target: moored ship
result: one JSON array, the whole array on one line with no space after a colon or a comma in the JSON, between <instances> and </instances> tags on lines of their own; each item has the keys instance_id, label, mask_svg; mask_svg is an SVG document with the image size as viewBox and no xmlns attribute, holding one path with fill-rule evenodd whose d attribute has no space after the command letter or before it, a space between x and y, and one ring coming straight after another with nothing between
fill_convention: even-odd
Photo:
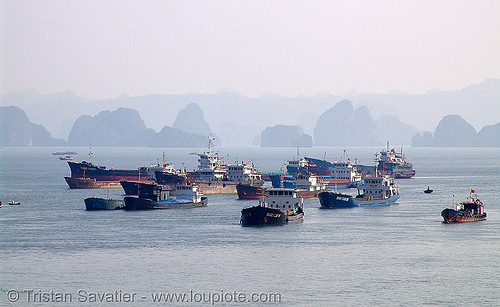
<instances>
[{"instance_id":1,"label":"moored ship","mask_svg":"<svg viewBox=\"0 0 500 307\"><path fill-rule=\"evenodd\" d=\"M123 209L125 205L124 201L122 200L107 199L101 198L91 197L85 199L84 202L86 206L86 210L90 211L93 210L110 210Z\"/></svg>"},{"instance_id":2,"label":"moored ship","mask_svg":"<svg viewBox=\"0 0 500 307\"><path fill-rule=\"evenodd\" d=\"M237 193L238 195L238 199L242 200L245 199L258 199L264 196L265 196L265 190L263 186L261 185L257 185L250 183L238 183L236 186Z\"/></svg>"},{"instance_id":3,"label":"moored ship","mask_svg":"<svg viewBox=\"0 0 500 307\"><path fill-rule=\"evenodd\" d=\"M119 169L109 168L92 163L92 152L90 148L89 153L89 162L85 161L79 162L67 161L70 168L71 174L69 177L64 177L69 187L73 189L115 188L121 188L120 181L153 181L154 171L157 170L164 169L166 166L152 165L149 167L139 167L136 169Z\"/></svg>"},{"instance_id":4,"label":"moored ship","mask_svg":"<svg viewBox=\"0 0 500 307\"><path fill-rule=\"evenodd\" d=\"M266 195L259 201L259 205L242 209L241 214L241 226L273 226L291 223L299 223L303 222L304 211L303 208L303 199L298 197L296 189L282 188L268 188L266 191Z\"/></svg>"},{"instance_id":5,"label":"moored ship","mask_svg":"<svg viewBox=\"0 0 500 307\"><path fill-rule=\"evenodd\" d=\"M353 164L350 159L346 158L345 150L343 157L338 161L331 162L326 160L326 156L322 159L307 157L297 160L292 160L288 161L287 170L292 175L299 172L305 173L310 172L316 175L324 177L325 182L330 186L350 185L360 180L365 177L373 177L387 175L393 178L412 178L416 173L411 162L407 158L403 151L396 152L394 148L390 149L388 142L387 148L376 154L375 165L362 165L357 163ZM377 168L378 172L375 171Z\"/></svg>"},{"instance_id":6,"label":"moored ship","mask_svg":"<svg viewBox=\"0 0 500 307\"><path fill-rule=\"evenodd\" d=\"M394 183L394 179L387 176L382 177L373 177L365 178L363 184L357 187L358 191L358 195L354 198L352 195L341 193L334 191L323 192L319 194L320 207L324 209L345 208L363 206L371 206L390 205L396 203L400 197L399 192L399 186Z\"/></svg>"},{"instance_id":7,"label":"moored ship","mask_svg":"<svg viewBox=\"0 0 500 307\"><path fill-rule=\"evenodd\" d=\"M487 215L484 209L484 205L482 201L475 196L475 190L471 190L469 197L464 201L456 204L456 208L454 209L446 208L440 213L444 220L444 223L451 223L470 222L486 220Z\"/></svg>"},{"instance_id":8,"label":"moored ship","mask_svg":"<svg viewBox=\"0 0 500 307\"><path fill-rule=\"evenodd\" d=\"M155 193L155 189L156 189L158 184L156 182L146 181L148 182L130 181L120 181L120 185L121 185L124 191L125 195L138 195L139 197L152 199L156 197Z\"/></svg>"},{"instance_id":9,"label":"moored ship","mask_svg":"<svg viewBox=\"0 0 500 307\"><path fill-rule=\"evenodd\" d=\"M344 193L340 193L336 191L327 191L321 192L318 196L320 203L320 208L324 209L345 208L359 207L359 204L357 204L352 196Z\"/></svg>"},{"instance_id":10,"label":"moored ship","mask_svg":"<svg viewBox=\"0 0 500 307\"><path fill-rule=\"evenodd\" d=\"M165 209L176 209L187 208L204 207L208 205L208 198L198 191L198 187L193 185L178 185L172 190L166 190L163 186L159 185L155 187L155 198L153 199L148 198L127 196L124 198L126 210L142 210Z\"/></svg>"},{"instance_id":11,"label":"moored ship","mask_svg":"<svg viewBox=\"0 0 500 307\"><path fill-rule=\"evenodd\" d=\"M105 166L101 166L85 161L79 162L67 161L71 171L71 178L87 178L96 179L96 181L113 181L117 182L121 180L125 180L134 181L132 180L140 181L142 176L142 179L150 179L150 168L146 167L140 167L137 169L128 170L124 169L120 169L108 168Z\"/></svg>"},{"instance_id":12,"label":"moored ship","mask_svg":"<svg viewBox=\"0 0 500 307\"><path fill-rule=\"evenodd\" d=\"M191 172L187 172L187 181L198 186L204 194L236 194L238 189L235 187L239 184L250 184L257 187L261 187L264 182L261 173L256 170L251 161L245 162L237 162L234 164L226 164L219 158L218 153L212 151L212 138L209 138L208 151L201 153L191 153L198 155L198 169Z\"/></svg>"},{"instance_id":13,"label":"moored ship","mask_svg":"<svg viewBox=\"0 0 500 307\"><path fill-rule=\"evenodd\" d=\"M333 162L327 161L326 156L323 160L315 158L307 157L296 160L289 160L286 168L291 177L295 176L298 174L310 174L315 176L328 187L346 188L358 182L362 179L361 175L358 171L357 166L352 163L350 159L346 157L346 151L345 149L342 158Z\"/></svg>"},{"instance_id":14,"label":"moored ship","mask_svg":"<svg viewBox=\"0 0 500 307\"><path fill-rule=\"evenodd\" d=\"M412 178L416 173L411 162L407 158L403 152L402 147L400 152L396 152L394 148L390 149L389 144L387 142L387 148L376 155L375 166L358 165L358 170L362 173L363 177L370 176L389 175L390 177L399 179ZM374 171L378 169L378 172Z\"/></svg>"},{"instance_id":15,"label":"moored ship","mask_svg":"<svg viewBox=\"0 0 500 307\"><path fill-rule=\"evenodd\" d=\"M287 188L297 189L298 197L306 198L317 197L319 193L328 190L326 183L324 181L324 177L314 175L310 173L306 174L300 173L296 173L293 175L289 175L281 174L275 173L277 174L270 174L269 176L273 187L278 188L278 187Z\"/></svg>"}]
</instances>

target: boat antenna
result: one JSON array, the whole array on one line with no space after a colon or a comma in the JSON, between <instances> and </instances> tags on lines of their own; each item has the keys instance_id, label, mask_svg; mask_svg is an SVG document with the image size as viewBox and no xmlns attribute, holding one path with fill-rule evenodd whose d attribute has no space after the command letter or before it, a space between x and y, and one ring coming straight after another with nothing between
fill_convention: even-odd
<instances>
[{"instance_id":1,"label":"boat antenna","mask_svg":"<svg viewBox=\"0 0 500 307\"><path fill-rule=\"evenodd\" d=\"M325 150L324 157L324 161L326 161L326 157L327 153Z\"/></svg>"}]
</instances>

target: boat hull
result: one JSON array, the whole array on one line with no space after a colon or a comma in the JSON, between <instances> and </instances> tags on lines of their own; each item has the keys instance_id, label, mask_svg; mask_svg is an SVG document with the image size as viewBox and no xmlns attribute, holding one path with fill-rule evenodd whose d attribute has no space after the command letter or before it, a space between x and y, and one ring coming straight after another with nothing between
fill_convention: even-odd
<instances>
[{"instance_id":1,"label":"boat hull","mask_svg":"<svg viewBox=\"0 0 500 307\"><path fill-rule=\"evenodd\" d=\"M246 208L242 209L241 214L241 226L274 226L283 225L287 223L287 218L285 213L278 209L259 206L253 206L255 207Z\"/></svg>"},{"instance_id":2,"label":"boat hull","mask_svg":"<svg viewBox=\"0 0 500 307\"><path fill-rule=\"evenodd\" d=\"M467 212L463 212L452 209L444 209L441 213L442 216L444 220L443 222L446 223L456 223L471 222L487 220L486 219L487 216L486 213L480 214L467 214Z\"/></svg>"},{"instance_id":3,"label":"boat hull","mask_svg":"<svg viewBox=\"0 0 500 307\"><path fill-rule=\"evenodd\" d=\"M193 183L191 184L197 185L202 193L206 195L209 194L237 194L236 185L238 184L237 182L227 181L205 181L195 180L190 182Z\"/></svg>"},{"instance_id":4,"label":"boat hull","mask_svg":"<svg viewBox=\"0 0 500 307\"><path fill-rule=\"evenodd\" d=\"M120 181L120 183L124 191L125 195L139 195L139 197L144 198L155 199L156 195L154 191L157 185L156 182L152 182L148 181L149 182L127 181Z\"/></svg>"},{"instance_id":5,"label":"boat hull","mask_svg":"<svg viewBox=\"0 0 500 307\"><path fill-rule=\"evenodd\" d=\"M331 192L321 192L318 196L320 203L320 208L324 209L328 209L345 208L359 207L359 204L356 203L351 195L341 193Z\"/></svg>"},{"instance_id":6,"label":"boat hull","mask_svg":"<svg viewBox=\"0 0 500 307\"><path fill-rule=\"evenodd\" d=\"M87 189L110 188L121 188L120 182L118 181L97 181L96 179L92 178L80 178L64 177L64 178L70 189Z\"/></svg>"},{"instance_id":7,"label":"boat hull","mask_svg":"<svg viewBox=\"0 0 500 307\"><path fill-rule=\"evenodd\" d=\"M146 198L140 198L128 196L124 198L125 204L125 210L143 210L166 209L178 209L189 208L204 207L208 205L208 201L207 197L201 197L201 202L194 202L191 200L184 199L172 200L166 200L157 202L153 200Z\"/></svg>"},{"instance_id":8,"label":"boat hull","mask_svg":"<svg viewBox=\"0 0 500 307\"><path fill-rule=\"evenodd\" d=\"M400 197L399 195L394 195L388 198L379 199L367 198L355 198L350 195L340 193L332 192L323 192L318 195L320 202L320 208L325 209L348 208L364 206L382 206L395 204Z\"/></svg>"},{"instance_id":9,"label":"boat hull","mask_svg":"<svg viewBox=\"0 0 500 307\"><path fill-rule=\"evenodd\" d=\"M265 191L263 187L249 184L239 184L235 186L237 187L236 188L239 200L248 199L258 199L261 197L265 196Z\"/></svg>"},{"instance_id":10,"label":"boat hull","mask_svg":"<svg viewBox=\"0 0 500 307\"><path fill-rule=\"evenodd\" d=\"M186 177L181 174L171 173L172 172L155 171L155 179L158 184L171 185L186 184L187 179L186 178Z\"/></svg>"},{"instance_id":11,"label":"boat hull","mask_svg":"<svg viewBox=\"0 0 500 307\"><path fill-rule=\"evenodd\" d=\"M123 200L119 200L107 199L91 197L84 200L86 206L86 210L111 210L122 209L126 206Z\"/></svg>"},{"instance_id":12,"label":"boat hull","mask_svg":"<svg viewBox=\"0 0 500 307\"><path fill-rule=\"evenodd\" d=\"M388 198L378 199L377 198L373 199L363 198L359 199L355 198L355 202L360 206L383 206L395 204L400 197L400 195L398 194L392 196Z\"/></svg>"},{"instance_id":13,"label":"boat hull","mask_svg":"<svg viewBox=\"0 0 500 307\"><path fill-rule=\"evenodd\" d=\"M113 181L118 182L121 180L139 181L141 176L143 178L150 178L146 171L139 172L139 169L131 170L127 170L109 169L104 167L100 167L93 164L82 162L75 162L67 161L71 171L71 178L92 178L97 180L95 181Z\"/></svg>"}]
</instances>

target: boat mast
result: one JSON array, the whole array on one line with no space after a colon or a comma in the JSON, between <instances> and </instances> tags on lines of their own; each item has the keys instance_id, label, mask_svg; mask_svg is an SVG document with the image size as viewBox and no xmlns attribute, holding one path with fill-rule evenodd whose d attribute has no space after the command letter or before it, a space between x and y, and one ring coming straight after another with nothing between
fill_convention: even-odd
<instances>
[{"instance_id":1,"label":"boat mast","mask_svg":"<svg viewBox=\"0 0 500 307\"><path fill-rule=\"evenodd\" d=\"M139 192L140 186L140 167L138 167L138 177L137 188L138 192L137 196L140 197L140 190Z\"/></svg>"},{"instance_id":2,"label":"boat mast","mask_svg":"<svg viewBox=\"0 0 500 307\"><path fill-rule=\"evenodd\" d=\"M89 154L88 152L89 158L89 163L92 163L92 156L93 152L92 154L92 148L90 143L89 150Z\"/></svg>"}]
</instances>

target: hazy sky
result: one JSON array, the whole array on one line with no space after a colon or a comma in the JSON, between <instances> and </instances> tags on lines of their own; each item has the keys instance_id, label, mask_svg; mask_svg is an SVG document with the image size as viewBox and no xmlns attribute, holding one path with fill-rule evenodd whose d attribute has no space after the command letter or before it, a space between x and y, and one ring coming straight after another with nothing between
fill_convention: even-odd
<instances>
[{"instance_id":1,"label":"hazy sky","mask_svg":"<svg viewBox=\"0 0 500 307\"><path fill-rule=\"evenodd\" d=\"M324 92L339 95L353 88L360 92L386 93L394 88L409 93L423 93L430 89L455 90L491 78L500 78L500 1L457 1L267 1L27 1L1 1L1 93L34 89L44 94L70 90L83 97L102 99L123 95L209 93L228 90L256 98L263 93L291 96L308 95Z\"/></svg>"}]
</instances>

